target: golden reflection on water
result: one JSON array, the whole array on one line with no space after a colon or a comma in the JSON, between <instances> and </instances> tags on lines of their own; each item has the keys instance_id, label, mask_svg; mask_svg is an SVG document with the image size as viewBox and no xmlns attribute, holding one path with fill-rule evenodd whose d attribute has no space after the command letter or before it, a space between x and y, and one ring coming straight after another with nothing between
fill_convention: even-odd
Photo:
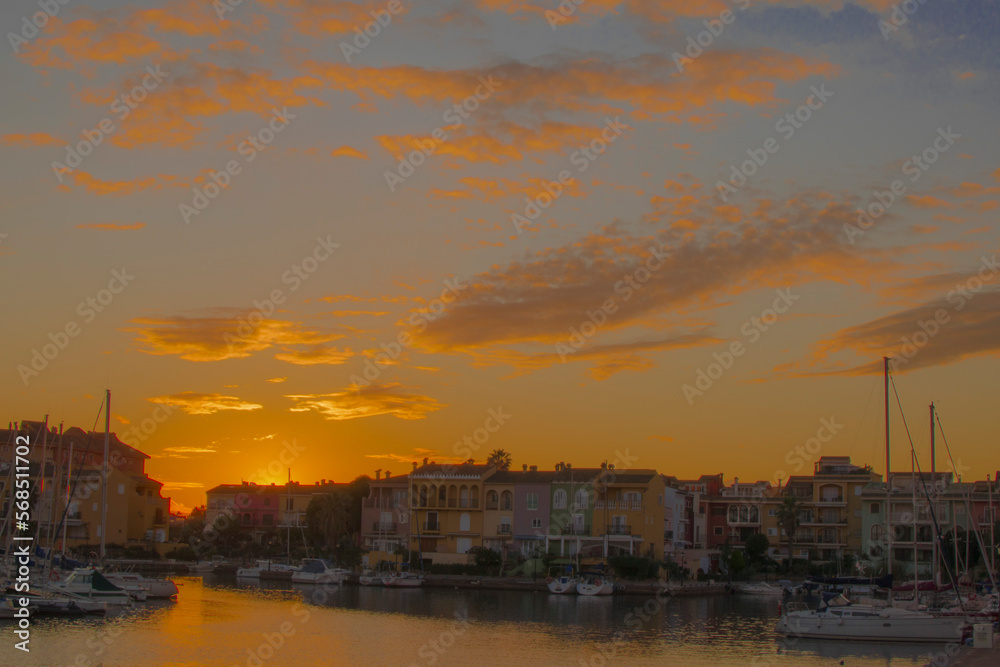
<instances>
[{"instance_id":1,"label":"golden reflection on water","mask_svg":"<svg viewBox=\"0 0 1000 667\"><path fill-rule=\"evenodd\" d=\"M853 667L921 665L939 647L805 642L779 645L773 632L778 606L773 600L726 597L672 598L658 604L652 596L593 598L532 593L430 589L394 590L351 586L326 592L323 588L263 582L263 586L233 584L233 580L211 576L176 578L179 600L146 603L107 619L39 619L33 624L30 655L16 650L8 621L2 627L7 640L0 644L0 665L71 665L75 667L224 665L241 667L389 665L411 667L434 665L592 665L638 666L672 664L697 667L713 665L839 665L841 659Z\"/></svg>"}]
</instances>

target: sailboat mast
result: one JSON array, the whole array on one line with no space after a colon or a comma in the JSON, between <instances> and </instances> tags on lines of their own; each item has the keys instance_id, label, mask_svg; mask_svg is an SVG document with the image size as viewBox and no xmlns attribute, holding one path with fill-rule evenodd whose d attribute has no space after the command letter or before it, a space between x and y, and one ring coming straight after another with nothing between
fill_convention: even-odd
<instances>
[{"instance_id":1,"label":"sailboat mast","mask_svg":"<svg viewBox=\"0 0 1000 667\"><path fill-rule=\"evenodd\" d=\"M936 473L936 454L935 441L934 406L933 402L929 405L930 421L930 445L931 467L931 482L932 486L931 501L931 511L936 514L937 507L936 503L938 491ZM935 584L939 583L937 559L937 546L939 536L936 536L932 543L932 577Z\"/></svg>"},{"instance_id":2,"label":"sailboat mast","mask_svg":"<svg viewBox=\"0 0 1000 667\"><path fill-rule=\"evenodd\" d=\"M914 587L914 600L918 600L917 585L919 581L918 564L918 518L917 507L916 484L916 456L915 451L911 451L911 486L912 498L911 503L913 518L913 543Z\"/></svg>"},{"instance_id":3,"label":"sailboat mast","mask_svg":"<svg viewBox=\"0 0 1000 667\"><path fill-rule=\"evenodd\" d=\"M890 478L891 474L890 437L889 394L889 357L883 357L884 367L884 396L885 418L885 439L886 461L886 522L887 556L887 574L892 575L892 536L891 513L891 485Z\"/></svg>"},{"instance_id":4,"label":"sailboat mast","mask_svg":"<svg viewBox=\"0 0 1000 667\"><path fill-rule=\"evenodd\" d=\"M105 400L105 426L103 460L102 472L103 474L102 497L101 542L100 540L100 557L102 564L106 556L107 508L107 494L109 479L108 461L109 457L110 437L110 413L111 391L107 388Z\"/></svg>"}]
</instances>

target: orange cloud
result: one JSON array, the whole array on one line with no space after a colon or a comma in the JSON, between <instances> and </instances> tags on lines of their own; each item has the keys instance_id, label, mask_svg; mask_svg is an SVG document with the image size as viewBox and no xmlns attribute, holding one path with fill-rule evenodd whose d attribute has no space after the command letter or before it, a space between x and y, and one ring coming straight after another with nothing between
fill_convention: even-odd
<instances>
[{"instance_id":1,"label":"orange cloud","mask_svg":"<svg viewBox=\"0 0 1000 667\"><path fill-rule=\"evenodd\" d=\"M416 394L406 393L403 387L397 383L373 384L356 390L348 390L327 394L301 395L289 395L285 397L297 402L290 410L294 412L317 412L329 420L342 420L383 415L393 415L401 419L413 420L425 418L428 413L438 410L445 406L432 398Z\"/></svg>"},{"instance_id":2,"label":"orange cloud","mask_svg":"<svg viewBox=\"0 0 1000 667\"><path fill-rule=\"evenodd\" d=\"M56 145L66 145L65 141L56 138L47 133L37 132L26 134L19 133L11 134L7 134L0 137L0 145L9 146L20 146L24 147L33 146Z\"/></svg>"},{"instance_id":3,"label":"orange cloud","mask_svg":"<svg viewBox=\"0 0 1000 667\"><path fill-rule=\"evenodd\" d=\"M364 0L357 2L342 0L258 0L258 4L271 10L281 13L297 32L314 37L352 33L355 27L362 29L374 20L372 12L387 11L387 0ZM397 20L409 11L411 3L402 1L398 3L400 11L392 16L392 20Z\"/></svg>"},{"instance_id":4,"label":"orange cloud","mask_svg":"<svg viewBox=\"0 0 1000 667\"><path fill-rule=\"evenodd\" d=\"M89 224L80 224L76 225L76 228L83 229L92 229L106 231L113 231L136 230L144 228L146 223L121 224L117 223L91 223Z\"/></svg>"},{"instance_id":5,"label":"orange cloud","mask_svg":"<svg viewBox=\"0 0 1000 667\"><path fill-rule=\"evenodd\" d=\"M369 159L366 153L347 145L345 145L331 151L331 156L336 157L342 156L345 157L353 157L361 159Z\"/></svg>"},{"instance_id":6,"label":"orange cloud","mask_svg":"<svg viewBox=\"0 0 1000 667\"><path fill-rule=\"evenodd\" d=\"M907 198L911 205L920 208L948 208L953 207L951 203L942 199L928 195L924 196L908 195Z\"/></svg>"},{"instance_id":7,"label":"orange cloud","mask_svg":"<svg viewBox=\"0 0 1000 667\"><path fill-rule=\"evenodd\" d=\"M83 187L88 193L100 196L109 195L113 196L128 195L147 190L159 190L169 187L187 187L191 184L171 175L161 175L121 181L104 180L96 178L87 172L79 170L71 171L69 177L74 186ZM63 188L69 187L63 184Z\"/></svg>"},{"instance_id":8,"label":"orange cloud","mask_svg":"<svg viewBox=\"0 0 1000 667\"><path fill-rule=\"evenodd\" d=\"M147 399L152 402L181 408L185 412L189 414L213 414L220 411L234 410L239 411L247 411L261 409L262 405L245 401L233 396L226 396L215 393L211 394L203 394L188 391L177 394L157 397Z\"/></svg>"},{"instance_id":9,"label":"orange cloud","mask_svg":"<svg viewBox=\"0 0 1000 667\"><path fill-rule=\"evenodd\" d=\"M127 330L137 334L136 342L146 346L141 352L154 355L175 355L186 360L204 362L246 357L274 346L314 346L341 338L342 334L323 334L316 331L302 328L296 323L284 320L268 319L261 321L252 317L253 312L228 308L211 309L207 315L190 317L178 316L167 318L137 318L131 322L141 327Z\"/></svg>"},{"instance_id":10,"label":"orange cloud","mask_svg":"<svg viewBox=\"0 0 1000 667\"><path fill-rule=\"evenodd\" d=\"M302 350L289 350L275 355L276 359L299 365L334 365L344 363L354 355L350 349L340 349L333 347L315 345Z\"/></svg>"}]
</instances>

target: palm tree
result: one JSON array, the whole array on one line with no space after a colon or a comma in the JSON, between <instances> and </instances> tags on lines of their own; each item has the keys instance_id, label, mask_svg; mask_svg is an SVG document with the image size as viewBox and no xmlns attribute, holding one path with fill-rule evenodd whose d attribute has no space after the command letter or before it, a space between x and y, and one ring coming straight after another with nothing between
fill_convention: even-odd
<instances>
[{"instance_id":1,"label":"palm tree","mask_svg":"<svg viewBox=\"0 0 1000 667\"><path fill-rule=\"evenodd\" d=\"M799 526L799 508L797 499L790 493L785 493L781 504L776 512L777 522L784 532L787 540L788 556L788 568L791 569L792 559L792 552L795 535Z\"/></svg>"},{"instance_id":2,"label":"palm tree","mask_svg":"<svg viewBox=\"0 0 1000 667\"><path fill-rule=\"evenodd\" d=\"M494 449L489 455L487 459L487 464L496 467L500 470L504 471L508 470L512 462L511 454L502 449Z\"/></svg>"}]
</instances>

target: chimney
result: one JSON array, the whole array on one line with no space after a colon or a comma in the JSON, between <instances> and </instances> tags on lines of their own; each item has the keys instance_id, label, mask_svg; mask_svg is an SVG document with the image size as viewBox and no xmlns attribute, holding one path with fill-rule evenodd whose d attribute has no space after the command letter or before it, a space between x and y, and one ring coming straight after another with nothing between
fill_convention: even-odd
<instances>
[{"instance_id":1,"label":"chimney","mask_svg":"<svg viewBox=\"0 0 1000 667\"><path fill-rule=\"evenodd\" d=\"M413 461L415 462L412 462L413 470L414 471L416 471L418 466L417 462Z\"/></svg>"},{"instance_id":2,"label":"chimney","mask_svg":"<svg viewBox=\"0 0 1000 667\"><path fill-rule=\"evenodd\" d=\"M529 471L533 472L537 472L537 466L535 465L533 465L529 467Z\"/></svg>"},{"instance_id":3,"label":"chimney","mask_svg":"<svg viewBox=\"0 0 1000 667\"><path fill-rule=\"evenodd\" d=\"M528 470L528 466L527 464L523 464L522 469L523 472L527 472Z\"/></svg>"},{"instance_id":4,"label":"chimney","mask_svg":"<svg viewBox=\"0 0 1000 667\"><path fill-rule=\"evenodd\" d=\"M321 485L325 486L327 484L327 480L324 478L325 479L321 479Z\"/></svg>"},{"instance_id":5,"label":"chimney","mask_svg":"<svg viewBox=\"0 0 1000 667\"><path fill-rule=\"evenodd\" d=\"M380 480L381 478L381 474L382 470L380 469L379 469L375 471L375 478L376 480Z\"/></svg>"},{"instance_id":6,"label":"chimney","mask_svg":"<svg viewBox=\"0 0 1000 667\"><path fill-rule=\"evenodd\" d=\"M607 461L606 460L601 462L601 468L602 470L607 469L608 465Z\"/></svg>"},{"instance_id":7,"label":"chimney","mask_svg":"<svg viewBox=\"0 0 1000 667\"><path fill-rule=\"evenodd\" d=\"M424 459L423 457L423 465L427 465L429 460L426 456Z\"/></svg>"},{"instance_id":8,"label":"chimney","mask_svg":"<svg viewBox=\"0 0 1000 667\"><path fill-rule=\"evenodd\" d=\"M387 480L390 478L391 474L392 473L388 470L386 470L385 473L385 479Z\"/></svg>"}]
</instances>

